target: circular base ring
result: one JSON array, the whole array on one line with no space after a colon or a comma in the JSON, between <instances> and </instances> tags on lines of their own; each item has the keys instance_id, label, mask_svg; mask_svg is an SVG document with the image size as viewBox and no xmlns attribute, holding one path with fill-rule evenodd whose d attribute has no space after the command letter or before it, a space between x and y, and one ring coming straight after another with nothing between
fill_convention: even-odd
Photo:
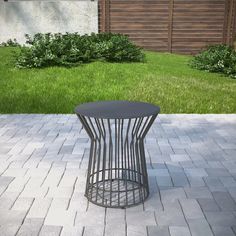
<instances>
[{"instance_id":1,"label":"circular base ring","mask_svg":"<svg viewBox=\"0 0 236 236\"><path fill-rule=\"evenodd\" d=\"M110 208L125 208L139 204L145 201L149 194L148 187L143 185L138 182L131 180L121 179L115 178L117 179L107 179L96 182L93 184L89 184L87 189L85 195L89 201L97 205Z\"/></svg>"}]
</instances>

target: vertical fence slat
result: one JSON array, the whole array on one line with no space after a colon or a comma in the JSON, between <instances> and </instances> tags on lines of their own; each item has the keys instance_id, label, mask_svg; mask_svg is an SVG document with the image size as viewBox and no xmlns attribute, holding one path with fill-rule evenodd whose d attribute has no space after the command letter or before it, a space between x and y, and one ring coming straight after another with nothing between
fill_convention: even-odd
<instances>
[{"instance_id":1,"label":"vertical fence slat","mask_svg":"<svg viewBox=\"0 0 236 236\"><path fill-rule=\"evenodd\" d=\"M223 43L225 43L229 45L232 45L234 40L236 36L236 28L235 30L236 24L236 12L235 14L236 8L236 0L226 0L227 6L226 15L227 13L226 18L225 23L226 21L223 31L224 29L225 38L223 41Z\"/></svg>"},{"instance_id":2,"label":"vertical fence slat","mask_svg":"<svg viewBox=\"0 0 236 236\"><path fill-rule=\"evenodd\" d=\"M233 21L232 34L232 44L235 40L236 42L236 0L234 0L233 13L234 13L233 17Z\"/></svg>"},{"instance_id":3,"label":"vertical fence slat","mask_svg":"<svg viewBox=\"0 0 236 236\"><path fill-rule=\"evenodd\" d=\"M232 27L233 11L233 0L230 0L229 5L228 21L227 24L227 37L226 42L229 46L232 42L232 36L231 38L232 34Z\"/></svg>"},{"instance_id":4,"label":"vertical fence slat","mask_svg":"<svg viewBox=\"0 0 236 236\"><path fill-rule=\"evenodd\" d=\"M98 5L99 3L100 11L100 31L103 32L110 32L110 0L99 0Z\"/></svg>"},{"instance_id":5,"label":"vertical fence slat","mask_svg":"<svg viewBox=\"0 0 236 236\"><path fill-rule=\"evenodd\" d=\"M168 25L168 51L171 52L172 52L172 39L173 23L173 18L174 4L174 0L170 0L169 3L169 10Z\"/></svg>"},{"instance_id":6,"label":"vertical fence slat","mask_svg":"<svg viewBox=\"0 0 236 236\"><path fill-rule=\"evenodd\" d=\"M101 13L100 11L101 16L99 17L101 17L101 21L100 21L101 23L101 27L100 25L101 32L105 32L106 30L106 9L105 11L106 7L106 0L100 0L100 7Z\"/></svg>"},{"instance_id":7,"label":"vertical fence slat","mask_svg":"<svg viewBox=\"0 0 236 236\"><path fill-rule=\"evenodd\" d=\"M228 19L229 3L230 0L225 0L224 16L224 22L222 30L222 43L226 44L227 40L227 31Z\"/></svg>"},{"instance_id":8,"label":"vertical fence slat","mask_svg":"<svg viewBox=\"0 0 236 236\"><path fill-rule=\"evenodd\" d=\"M110 32L110 0L106 0L105 16L106 20L106 32Z\"/></svg>"}]
</instances>

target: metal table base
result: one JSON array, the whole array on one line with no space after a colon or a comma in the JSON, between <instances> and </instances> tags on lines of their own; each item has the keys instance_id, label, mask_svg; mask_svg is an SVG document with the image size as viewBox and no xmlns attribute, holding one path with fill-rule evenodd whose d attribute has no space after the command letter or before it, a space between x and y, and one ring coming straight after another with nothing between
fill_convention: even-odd
<instances>
[{"instance_id":1,"label":"metal table base","mask_svg":"<svg viewBox=\"0 0 236 236\"><path fill-rule=\"evenodd\" d=\"M87 177L85 195L89 201L100 206L116 208L124 208L138 204L144 201L149 196L149 190L147 170L146 165L144 145L144 139L147 133L158 114L135 118L99 118L86 116L77 112L77 114L91 140L90 152Z\"/></svg>"}]
</instances>

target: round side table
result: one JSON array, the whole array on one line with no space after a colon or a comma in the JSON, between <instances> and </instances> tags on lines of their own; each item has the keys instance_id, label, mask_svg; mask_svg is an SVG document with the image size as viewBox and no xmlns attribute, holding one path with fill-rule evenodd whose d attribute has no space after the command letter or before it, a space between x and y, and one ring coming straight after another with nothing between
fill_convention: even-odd
<instances>
[{"instance_id":1,"label":"round side table","mask_svg":"<svg viewBox=\"0 0 236 236\"><path fill-rule=\"evenodd\" d=\"M153 122L160 111L159 107L151 104L140 102L118 101L106 101L102 102L95 102L83 104L76 107L75 111L83 126L90 138L91 143L85 194L89 201L100 206L118 208L124 208L141 203L148 197L149 193L148 177L146 165L144 145L144 139Z\"/></svg>"}]
</instances>

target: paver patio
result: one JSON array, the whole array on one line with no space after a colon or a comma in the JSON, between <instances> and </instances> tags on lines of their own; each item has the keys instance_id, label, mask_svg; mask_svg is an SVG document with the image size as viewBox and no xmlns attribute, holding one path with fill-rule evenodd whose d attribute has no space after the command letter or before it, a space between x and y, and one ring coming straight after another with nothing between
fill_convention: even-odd
<instances>
[{"instance_id":1,"label":"paver patio","mask_svg":"<svg viewBox=\"0 0 236 236\"><path fill-rule=\"evenodd\" d=\"M120 209L107 209L88 203L84 195L86 171L88 162L89 146L89 140L79 121L75 115L0 115L0 235L23 235L100 236L160 236L231 236L236 235L236 115L160 115L155 122L146 139L146 154L151 192L150 196L144 204L124 210Z\"/></svg>"}]
</instances>

